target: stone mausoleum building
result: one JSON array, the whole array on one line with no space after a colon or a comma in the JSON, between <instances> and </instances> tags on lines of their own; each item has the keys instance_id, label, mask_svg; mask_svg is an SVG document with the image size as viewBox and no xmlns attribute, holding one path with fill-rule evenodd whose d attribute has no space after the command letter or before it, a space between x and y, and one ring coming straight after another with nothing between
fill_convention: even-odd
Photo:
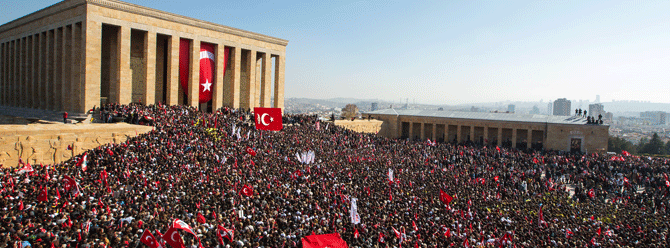
<instances>
[{"instance_id":1,"label":"stone mausoleum building","mask_svg":"<svg viewBox=\"0 0 670 248\"><path fill-rule=\"evenodd\" d=\"M83 113L95 106L110 102L125 104L133 102L179 104L196 106L209 111L224 106L236 108L271 107L284 108L284 85L285 49L289 41L114 0L66 0L0 26L0 104L6 106ZM211 99L203 103L199 97L199 85L202 78L201 64L203 56L211 61L211 71L207 76Z\"/></svg>"},{"instance_id":2,"label":"stone mausoleum building","mask_svg":"<svg viewBox=\"0 0 670 248\"><path fill-rule=\"evenodd\" d=\"M384 121L378 134L390 138L408 138L425 140L426 139L458 143L470 141L477 144L506 147L542 149L566 151L593 152L603 153L607 151L608 133L609 126L586 124L586 118L574 116L527 115L506 113L462 112L450 111L384 109L363 114L382 121Z\"/></svg>"}]
</instances>

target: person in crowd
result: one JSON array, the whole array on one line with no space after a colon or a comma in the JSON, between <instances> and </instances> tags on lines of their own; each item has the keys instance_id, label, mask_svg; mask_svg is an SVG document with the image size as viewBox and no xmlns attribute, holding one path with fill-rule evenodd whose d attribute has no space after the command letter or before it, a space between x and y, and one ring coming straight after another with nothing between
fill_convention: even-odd
<instances>
[{"instance_id":1,"label":"person in crowd","mask_svg":"<svg viewBox=\"0 0 670 248\"><path fill-rule=\"evenodd\" d=\"M194 107L132 104L128 105L108 104L100 108L122 116L138 115L152 118L153 131L133 137L120 144L105 144L56 165L32 165L33 172L24 164L0 169L0 247L132 247L145 246L140 239L146 229L158 240L180 219L191 229L179 229L178 233L187 247L300 247L302 237L314 234L339 233L350 247L594 247L667 247L669 230L668 159L623 155L581 154L550 151L523 152L515 149L490 146L464 145L393 139L355 132L330 124L315 128L316 116L284 115L293 125L285 125L282 131L257 131L252 112L223 108L213 113L198 112ZM351 210L354 197L361 223L352 224ZM223 235L218 226L232 230L234 235Z\"/></svg>"}]
</instances>

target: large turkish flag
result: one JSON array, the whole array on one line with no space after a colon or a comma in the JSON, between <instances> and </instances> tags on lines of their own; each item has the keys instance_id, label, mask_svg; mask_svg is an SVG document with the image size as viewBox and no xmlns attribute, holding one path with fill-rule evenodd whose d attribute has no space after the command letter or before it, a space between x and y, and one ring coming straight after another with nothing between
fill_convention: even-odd
<instances>
[{"instance_id":1,"label":"large turkish flag","mask_svg":"<svg viewBox=\"0 0 670 248\"><path fill-rule=\"evenodd\" d=\"M312 235L306 236L302 238L302 244L304 248L324 248L328 247L333 248L347 248L348 246L346 242L342 239L339 233L331 233L333 234Z\"/></svg>"},{"instance_id":2,"label":"large turkish flag","mask_svg":"<svg viewBox=\"0 0 670 248\"><path fill-rule=\"evenodd\" d=\"M215 81L214 76L216 72L216 62L214 53L215 45L204 42L200 44L199 63L200 72L199 77L199 103L204 103L209 102L212 98ZM179 68L179 72L180 84L184 92L188 92L188 86L190 79L190 49L192 41L185 39L180 39ZM229 52L230 49L226 47L222 58L224 62L222 70L225 74ZM220 75L221 78L226 75Z\"/></svg>"},{"instance_id":3,"label":"large turkish flag","mask_svg":"<svg viewBox=\"0 0 670 248\"><path fill-rule=\"evenodd\" d=\"M145 229L144 233L143 234L140 239L142 243L152 248L157 248L161 247L160 243L156 240L154 236L150 233L148 229Z\"/></svg>"},{"instance_id":4,"label":"large turkish flag","mask_svg":"<svg viewBox=\"0 0 670 248\"><path fill-rule=\"evenodd\" d=\"M214 52L214 45L207 43L201 43L200 55L199 62L200 60L199 94L199 102L204 103L209 102L212 98L212 91L214 83L214 71L216 67Z\"/></svg>"},{"instance_id":5,"label":"large turkish flag","mask_svg":"<svg viewBox=\"0 0 670 248\"><path fill-rule=\"evenodd\" d=\"M282 117L281 108L260 108L256 107L254 109L255 125L257 130L261 130L280 131L282 128Z\"/></svg>"},{"instance_id":6,"label":"large turkish flag","mask_svg":"<svg viewBox=\"0 0 670 248\"><path fill-rule=\"evenodd\" d=\"M178 232L178 229L174 228L170 228L163 236L162 239L166 241L166 243L175 248L181 248L185 247L183 241L180 236Z\"/></svg>"}]
</instances>

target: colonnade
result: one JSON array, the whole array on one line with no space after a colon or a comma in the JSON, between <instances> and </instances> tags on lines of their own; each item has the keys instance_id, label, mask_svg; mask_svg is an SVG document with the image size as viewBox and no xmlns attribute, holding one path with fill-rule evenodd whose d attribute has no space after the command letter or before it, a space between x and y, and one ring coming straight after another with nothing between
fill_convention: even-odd
<instances>
[{"instance_id":1,"label":"colonnade","mask_svg":"<svg viewBox=\"0 0 670 248\"><path fill-rule=\"evenodd\" d=\"M204 42L214 45L216 66L212 92L211 108L216 109L225 106L236 108L271 107L284 108L284 81L285 57L283 52L207 37L165 30L140 29L115 23L109 24L93 20L80 20L48 27L0 41L0 105L60 111L83 112L104 102L127 104L132 102L178 104L199 106L200 44ZM190 43L190 54L188 91L182 90L179 83L179 39L188 39ZM228 57L224 56L226 50L230 51ZM225 61L228 66L223 70Z\"/></svg>"},{"instance_id":2,"label":"colonnade","mask_svg":"<svg viewBox=\"0 0 670 248\"><path fill-rule=\"evenodd\" d=\"M83 41L82 22L77 22L57 27L53 27L21 36L11 40L3 41L0 46L0 104L8 106L55 110L65 110L72 111L83 108L83 102L76 96L84 85L81 77L84 45Z\"/></svg>"},{"instance_id":3,"label":"colonnade","mask_svg":"<svg viewBox=\"0 0 670 248\"><path fill-rule=\"evenodd\" d=\"M425 140L429 139L433 141L440 140L446 142L454 142L458 143L470 141L476 143L480 143L483 145L493 145L502 146L507 142L511 142L510 146L516 148L519 143L526 145L526 148L531 148L535 144L544 144L546 140L546 130L541 127L518 127L514 125L467 125L456 123L438 123L402 121L399 131L400 133L399 137Z\"/></svg>"}]
</instances>

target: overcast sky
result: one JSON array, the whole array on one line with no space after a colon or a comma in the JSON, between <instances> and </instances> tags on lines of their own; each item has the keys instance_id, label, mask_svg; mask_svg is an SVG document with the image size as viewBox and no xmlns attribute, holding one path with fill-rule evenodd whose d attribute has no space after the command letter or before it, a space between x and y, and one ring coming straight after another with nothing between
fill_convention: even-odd
<instances>
[{"instance_id":1,"label":"overcast sky","mask_svg":"<svg viewBox=\"0 0 670 248\"><path fill-rule=\"evenodd\" d=\"M390 100L409 99L418 103L445 104L503 101L546 101L561 98L594 100L598 93L602 101L621 100L639 100L670 103L670 1L438 1L335 1L171 0L127 0L132 3L289 40L286 54L285 97L329 98L335 97L374 98ZM58 2L51 0L4 0L0 12L0 23L5 23Z\"/></svg>"}]
</instances>

